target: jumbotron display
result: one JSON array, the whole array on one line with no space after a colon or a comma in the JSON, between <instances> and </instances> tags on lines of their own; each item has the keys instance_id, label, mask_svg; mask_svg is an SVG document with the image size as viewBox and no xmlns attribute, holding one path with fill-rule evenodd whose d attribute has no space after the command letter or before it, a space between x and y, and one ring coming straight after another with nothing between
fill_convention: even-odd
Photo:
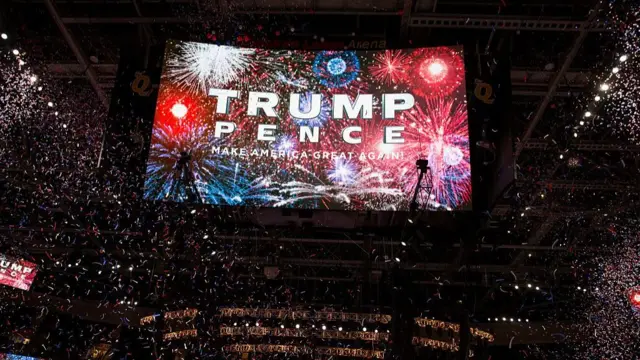
<instances>
[{"instance_id":1,"label":"jumbotron display","mask_svg":"<svg viewBox=\"0 0 640 360\"><path fill-rule=\"evenodd\" d=\"M430 207L445 210L471 209L471 178L468 123L462 48L444 47L378 51L306 51L251 49L191 42L171 41L167 46L147 167L144 194L147 199L206 203L218 205L353 210L408 211L418 174L416 159L427 159L433 176L433 188Z\"/></svg>"}]
</instances>

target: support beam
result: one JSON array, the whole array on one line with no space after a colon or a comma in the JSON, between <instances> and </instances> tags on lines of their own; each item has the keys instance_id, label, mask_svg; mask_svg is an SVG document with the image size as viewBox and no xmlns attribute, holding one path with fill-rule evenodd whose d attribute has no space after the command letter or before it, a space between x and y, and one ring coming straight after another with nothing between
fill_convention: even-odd
<instances>
[{"instance_id":1,"label":"support beam","mask_svg":"<svg viewBox=\"0 0 640 360\"><path fill-rule=\"evenodd\" d=\"M510 30L574 32L575 31L596 32L609 31L604 23L585 24L585 22L562 19L544 19L530 17L516 16L510 16L498 15L500 16L449 14L440 14L438 15L416 15L412 17L410 26L415 27L442 28L488 29Z\"/></svg>"},{"instance_id":2,"label":"support beam","mask_svg":"<svg viewBox=\"0 0 640 360\"><path fill-rule=\"evenodd\" d=\"M585 24L585 22L562 19L513 16L492 16L473 14L414 14L409 18L408 27L439 28L478 29L520 30L535 31L565 31L604 32L609 30L603 22ZM179 24L192 22L193 18L168 16L169 17L66 17L62 19L65 24L138 24L144 23L151 24ZM333 10L314 10L312 16L399 16L403 13L402 9L390 11L374 11L351 9L337 9ZM284 15L309 15L309 9L302 8L298 10L258 9L253 10L233 11L236 15L247 14ZM204 17L199 20L205 22L216 19Z\"/></svg>"},{"instance_id":3,"label":"support beam","mask_svg":"<svg viewBox=\"0 0 640 360\"><path fill-rule=\"evenodd\" d=\"M403 45L405 44L408 37L409 24L411 19L412 14L414 5L414 0L404 0L402 14L401 19L400 40L400 44Z\"/></svg>"},{"instance_id":4,"label":"support beam","mask_svg":"<svg viewBox=\"0 0 640 360\"><path fill-rule=\"evenodd\" d=\"M542 240L553 228L555 224L561 217L557 214L548 217L529 238L526 243L527 245L531 246L535 246L539 244ZM526 258L526 254L525 251L520 251L513 259L511 265L515 267L523 263Z\"/></svg>"},{"instance_id":5,"label":"support beam","mask_svg":"<svg viewBox=\"0 0 640 360\"><path fill-rule=\"evenodd\" d=\"M589 141L578 141L570 143L570 148L580 151L596 151L611 152L615 151L636 153L640 152L640 145L616 143ZM555 150L558 148L545 139L530 139L522 145L523 149L540 150Z\"/></svg>"},{"instance_id":6,"label":"support beam","mask_svg":"<svg viewBox=\"0 0 640 360\"><path fill-rule=\"evenodd\" d=\"M613 181L609 182L577 180L542 180L536 182L538 185L549 186L554 189L581 190L590 190L613 191L636 191L640 190L638 183L632 182L627 182ZM518 182L518 186L524 185L524 182Z\"/></svg>"},{"instance_id":7,"label":"support beam","mask_svg":"<svg viewBox=\"0 0 640 360\"><path fill-rule=\"evenodd\" d=\"M280 264L294 266L305 267L357 269L363 266L364 262L360 260L344 260L322 259L298 258L279 258ZM514 267L510 265L481 264L477 265L466 266L467 271L471 272L488 273L508 273L512 271L517 273L542 272L547 271L549 267L543 266L520 266ZM453 272L458 271L461 269L449 263L418 263L410 265L401 263L400 268L409 271L448 272ZM250 256L252 257L237 257L235 261L239 264L258 265L272 265L266 257ZM391 263L377 262L372 264L372 269L378 269L382 270L396 267L398 263ZM567 273L571 272L571 268L567 267L557 268L558 273Z\"/></svg>"},{"instance_id":8,"label":"support beam","mask_svg":"<svg viewBox=\"0 0 640 360\"><path fill-rule=\"evenodd\" d=\"M578 52L582 46L598 12L601 7L603 2L598 2L598 5L590 12L588 19L580 24L579 29L580 32L575 41L571 49L565 58L563 64L556 74L549 87L547 94L539 106L525 133L520 139L514 155L514 162L517 163L518 158L523 149L522 144L528 141L538 123L541 119L549 104L553 98L561 81L563 81L565 76Z\"/></svg>"},{"instance_id":9,"label":"support beam","mask_svg":"<svg viewBox=\"0 0 640 360\"><path fill-rule=\"evenodd\" d=\"M44 0L46 6L53 19L78 61L97 95L105 110L108 110L109 106L109 100L105 92L99 83L97 75L86 55L73 35L64 23L53 3L53 0Z\"/></svg>"}]
</instances>

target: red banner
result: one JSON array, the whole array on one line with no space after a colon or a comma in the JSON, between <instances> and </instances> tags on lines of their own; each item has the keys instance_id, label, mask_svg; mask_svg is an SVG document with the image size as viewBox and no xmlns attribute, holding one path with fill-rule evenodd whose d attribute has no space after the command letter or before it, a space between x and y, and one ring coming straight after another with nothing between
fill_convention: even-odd
<instances>
[{"instance_id":1,"label":"red banner","mask_svg":"<svg viewBox=\"0 0 640 360\"><path fill-rule=\"evenodd\" d=\"M16 259L0 254L0 284L5 285L23 290L29 290L29 289L35 278L37 272L37 268L35 264L21 259Z\"/></svg>"}]
</instances>

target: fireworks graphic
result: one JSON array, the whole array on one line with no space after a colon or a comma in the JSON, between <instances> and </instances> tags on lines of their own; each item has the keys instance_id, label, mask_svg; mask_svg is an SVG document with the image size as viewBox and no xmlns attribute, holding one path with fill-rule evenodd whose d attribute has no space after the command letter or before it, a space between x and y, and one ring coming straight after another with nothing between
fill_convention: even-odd
<instances>
[{"instance_id":1,"label":"fireworks graphic","mask_svg":"<svg viewBox=\"0 0 640 360\"><path fill-rule=\"evenodd\" d=\"M425 98L433 98L446 96L454 92L463 83L464 75L464 63L460 54L458 51L450 48L426 48L414 51L411 55L411 64L408 76L413 86L413 91L417 94Z\"/></svg>"},{"instance_id":2,"label":"fireworks graphic","mask_svg":"<svg viewBox=\"0 0 640 360\"><path fill-rule=\"evenodd\" d=\"M211 155L211 147L217 140L207 138L208 129L204 126L195 126L180 130L167 126L159 126L154 128L152 138L152 143L150 151L151 155L147 164L145 187L145 197L149 199L183 201L188 187L192 185L197 188L199 197L211 199L210 193L217 189L224 188L224 179L228 177L230 169ZM178 187L182 175L178 167L178 163L185 153L191 155L191 161L187 164L187 168L193 180L193 184L183 183ZM207 184L206 188L198 186L201 182Z\"/></svg>"},{"instance_id":3,"label":"fireworks graphic","mask_svg":"<svg viewBox=\"0 0 640 360\"><path fill-rule=\"evenodd\" d=\"M335 183L342 184L352 184L355 180L354 178L356 174L356 167L351 161L339 158L334 160L333 166L328 171L328 178Z\"/></svg>"},{"instance_id":4,"label":"fireworks graphic","mask_svg":"<svg viewBox=\"0 0 640 360\"><path fill-rule=\"evenodd\" d=\"M176 45L175 53L171 54L166 65L166 72L170 81L194 93L207 94L210 87L217 87L224 86L239 79L240 75L249 67L256 50L191 42L181 42Z\"/></svg>"},{"instance_id":5,"label":"fireworks graphic","mask_svg":"<svg viewBox=\"0 0 640 360\"><path fill-rule=\"evenodd\" d=\"M471 198L471 184L470 180L471 170L468 137L468 123L465 103L456 103L454 101L432 100L427 102L426 108L416 107L406 115L410 125L405 134L406 147L422 147L411 152L418 154L426 154L433 176L433 190L437 203L454 209ZM406 170L411 169L417 158L411 158L401 167ZM407 170L406 173L409 177L406 184L410 185L407 190L412 189L416 181L408 181L416 176Z\"/></svg>"},{"instance_id":6,"label":"fireworks graphic","mask_svg":"<svg viewBox=\"0 0 640 360\"><path fill-rule=\"evenodd\" d=\"M331 116L331 105L326 97L322 96L320 104L320 111L318 115L312 118L308 119L304 119L292 117L292 119L296 125L301 126L319 127L323 127L330 118ZM300 96L299 110L304 114L309 113L312 109L312 93L306 92Z\"/></svg>"},{"instance_id":7,"label":"fireworks graphic","mask_svg":"<svg viewBox=\"0 0 640 360\"><path fill-rule=\"evenodd\" d=\"M303 83L288 79L284 74L290 74L293 72L290 64L301 61L291 51L273 50L262 50L256 49L251 57L251 62L248 66L248 70L244 72L243 79L239 83L240 87L245 90L264 91L271 91L278 88L280 84L294 86L300 88Z\"/></svg>"},{"instance_id":8,"label":"fireworks graphic","mask_svg":"<svg viewBox=\"0 0 640 360\"><path fill-rule=\"evenodd\" d=\"M277 208L295 204L301 207L310 207L307 204L319 201L329 208L328 203L339 203L344 209L379 209L394 210L396 205L403 201L404 195L401 190L388 186L394 181L388 173L375 171L369 167L358 172L354 171L348 175L351 182L347 184L340 183L334 184L326 184L313 173L296 164L295 168L305 173L315 181L311 182L292 181L281 184L278 188L282 196L282 200L274 204ZM346 174L349 170L339 170Z\"/></svg>"},{"instance_id":9,"label":"fireworks graphic","mask_svg":"<svg viewBox=\"0 0 640 360\"><path fill-rule=\"evenodd\" d=\"M189 191L197 193L198 201L214 204L229 205L369 210L406 210L417 178L416 159L429 159L434 181L434 204L442 208L466 208L470 207L471 187L469 145L461 52L451 48L359 52L349 51L293 51L244 49L192 43L178 43L168 49L167 60L159 96L144 193L147 198L180 201L190 200ZM364 94L371 94L373 100L373 118L333 119L332 101L335 94L346 94L353 103ZM276 92L280 101L276 108L277 118L247 115L247 90ZM398 113L395 119L382 119L381 94L405 92L414 94L416 102L412 109ZM215 114L217 99L207 95L210 86L240 90L240 97L230 102L229 114ZM257 140L260 124L276 124L275 141ZM303 114L312 113L312 117L307 119L291 116L288 109L292 92L299 94L298 110ZM385 143L385 129L389 126L399 126L404 143ZM302 125L317 129L318 141L299 142ZM218 138L213 137L219 121L232 122L235 130ZM176 175L180 163L188 163L188 182ZM347 143L343 138L346 128L351 128L351 137L356 143Z\"/></svg>"},{"instance_id":10,"label":"fireworks graphic","mask_svg":"<svg viewBox=\"0 0 640 360\"><path fill-rule=\"evenodd\" d=\"M360 70L360 61L354 51L322 51L316 55L313 65L313 72L320 83L329 88L340 88L348 85L358 77Z\"/></svg>"},{"instance_id":11,"label":"fireworks graphic","mask_svg":"<svg viewBox=\"0 0 640 360\"><path fill-rule=\"evenodd\" d=\"M374 79L387 85L392 85L406 81L406 77L410 63L410 57L404 52L400 50L387 50L378 54L374 55L373 59L374 65L370 66L369 70Z\"/></svg>"}]
</instances>

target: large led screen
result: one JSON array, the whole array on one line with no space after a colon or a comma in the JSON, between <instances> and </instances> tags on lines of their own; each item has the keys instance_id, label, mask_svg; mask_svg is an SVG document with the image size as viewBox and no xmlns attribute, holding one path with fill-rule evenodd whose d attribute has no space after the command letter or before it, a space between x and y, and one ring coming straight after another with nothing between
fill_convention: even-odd
<instances>
[{"instance_id":1,"label":"large led screen","mask_svg":"<svg viewBox=\"0 0 640 360\"><path fill-rule=\"evenodd\" d=\"M35 264L21 259L17 259L0 254L0 284L24 290L29 290L36 276L37 269Z\"/></svg>"},{"instance_id":2,"label":"large led screen","mask_svg":"<svg viewBox=\"0 0 640 360\"><path fill-rule=\"evenodd\" d=\"M432 177L430 207L445 210L471 209L471 178L463 54L460 47L444 47L378 51L304 51L252 49L191 42L170 41L167 45L146 172L145 195L146 199L198 202L220 205L355 210L408 210L418 177L416 159L428 159Z\"/></svg>"}]
</instances>

